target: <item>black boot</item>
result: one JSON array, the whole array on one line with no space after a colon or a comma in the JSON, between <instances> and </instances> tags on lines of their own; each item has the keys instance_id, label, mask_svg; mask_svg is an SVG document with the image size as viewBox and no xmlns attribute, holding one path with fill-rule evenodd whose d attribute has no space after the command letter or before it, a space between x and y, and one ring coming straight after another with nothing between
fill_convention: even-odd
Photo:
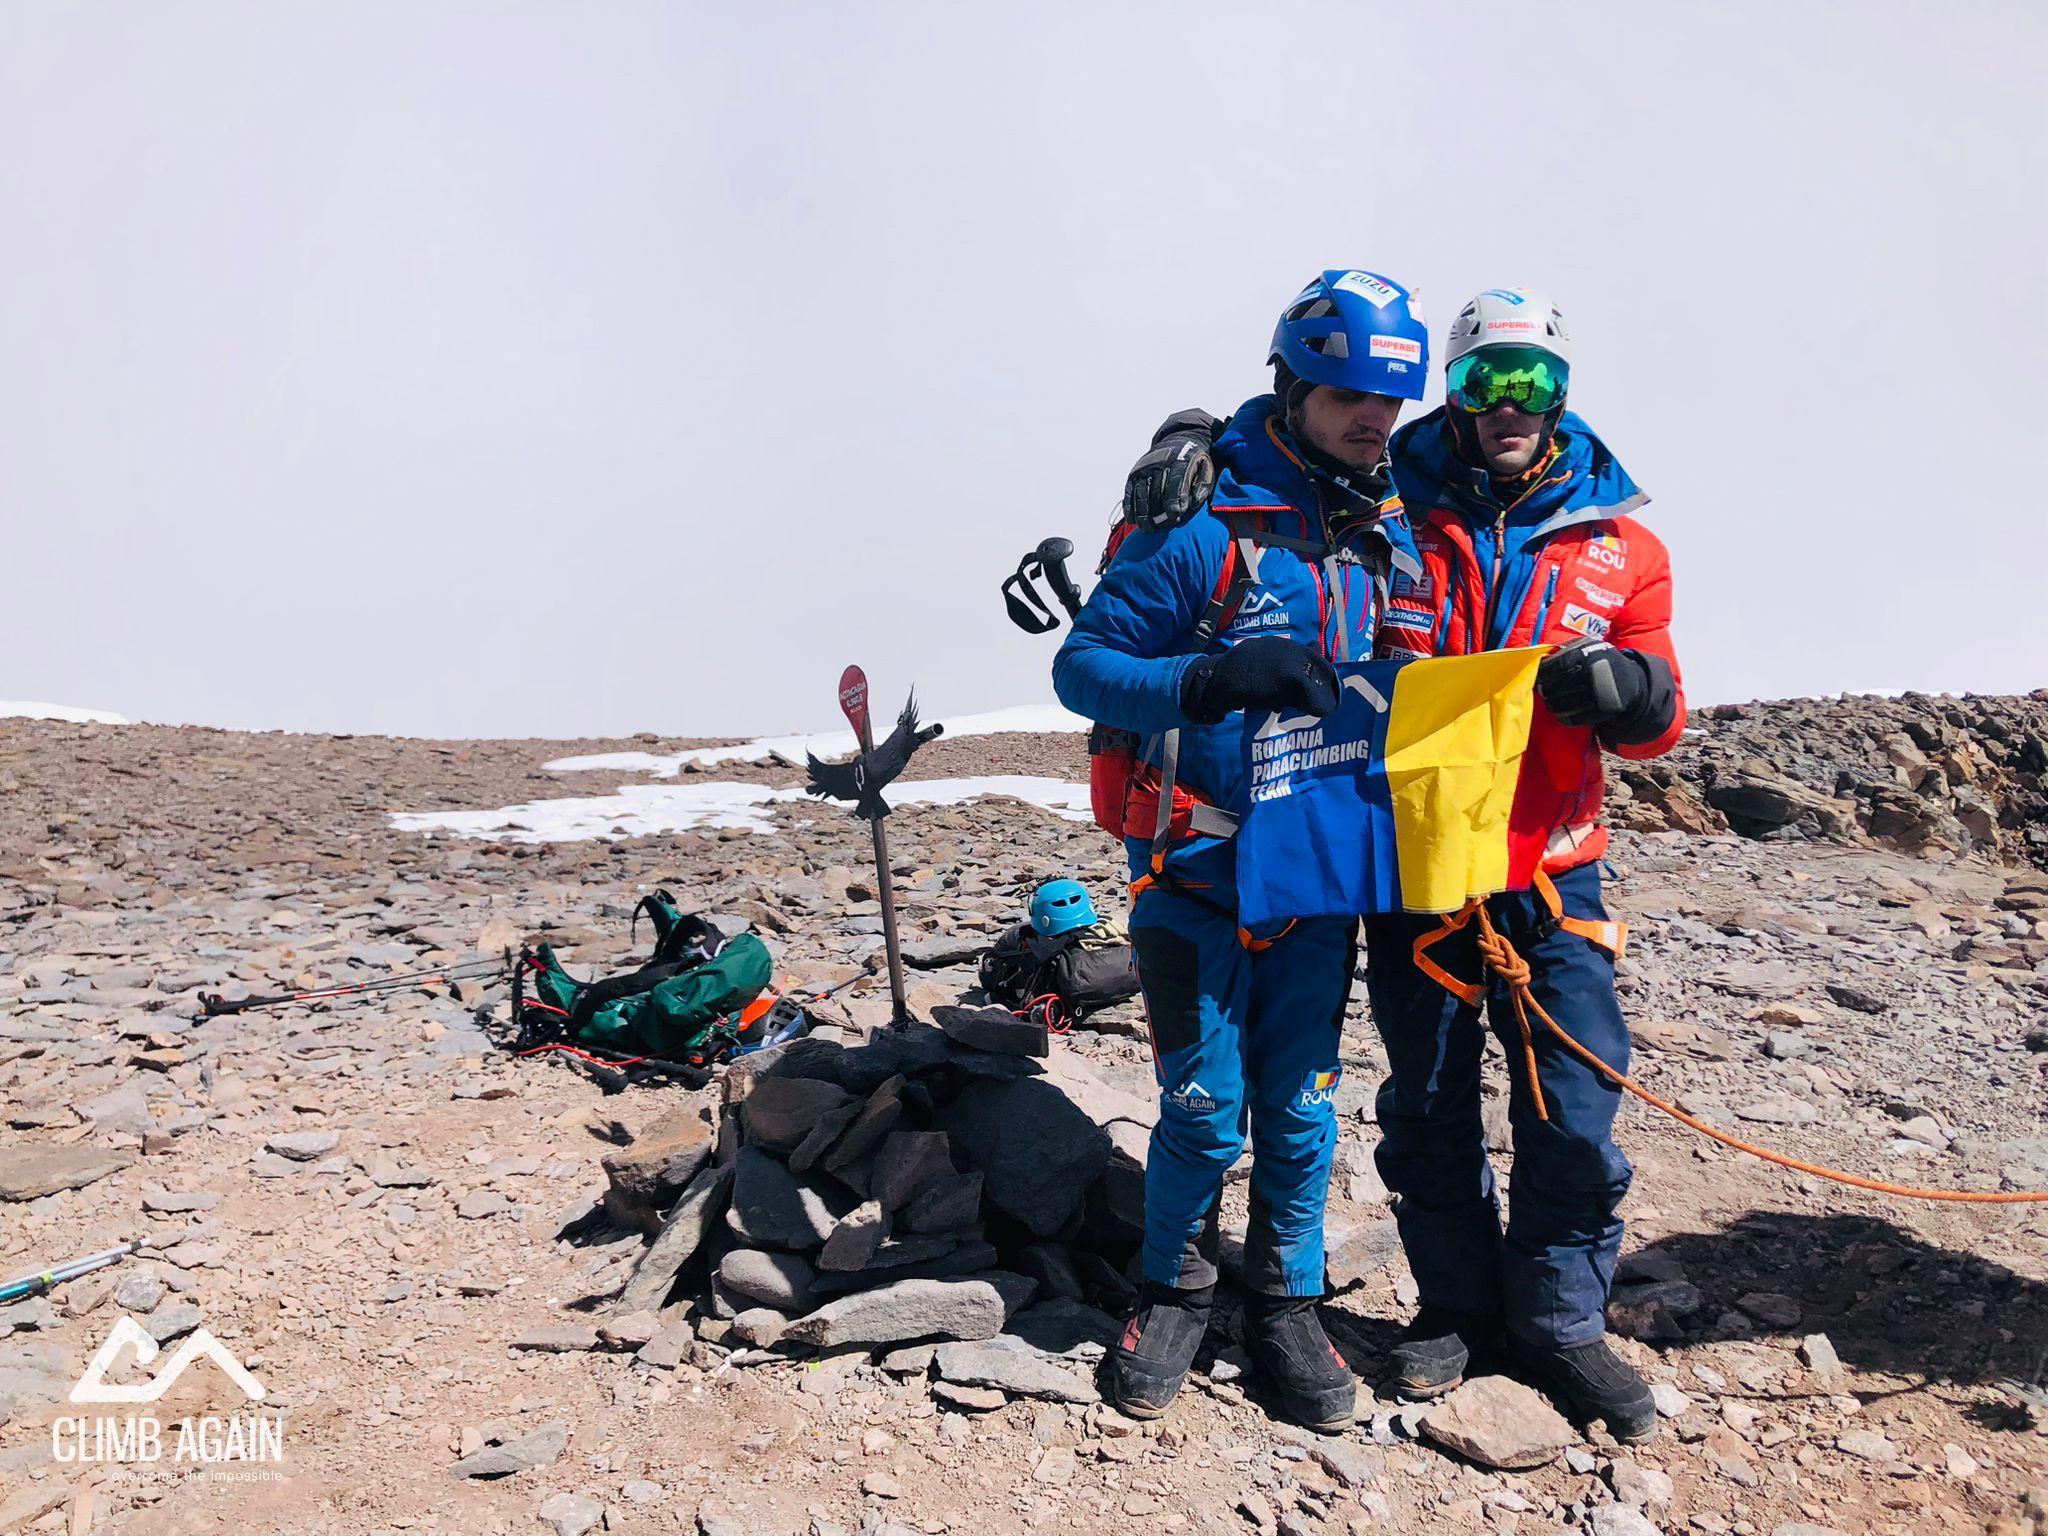
<instances>
[{"instance_id":1,"label":"black boot","mask_svg":"<svg viewBox=\"0 0 2048 1536\"><path fill-rule=\"evenodd\" d=\"M1643 1378L1602 1340L1568 1348L1540 1347L1515 1339L1512 1348L1515 1359L1545 1390L1560 1399L1581 1421L1604 1420L1610 1437L1623 1444L1641 1444L1655 1437L1657 1415L1653 1393Z\"/></svg>"},{"instance_id":2,"label":"black boot","mask_svg":"<svg viewBox=\"0 0 2048 1536\"><path fill-rule=\"evenodd\" d=\"M1183 1290L1148 1281L1118 1340L1107 1356L1107 1392L1117 1409L1133 1419L1152 1419L1161 1416L1179 1389L1204 1338L1213 1302L1215 1286Z\"/></svg>"},{"instance_id":3,"label":"black boot","mask_svg":"<svg viewBox=\"0 0 2048 1536\"><path fill-rule=\"evenodd\" d=\"M1501 1331L1500 1320L1425 1304L1388 1354L1392 1375L1389 1385L1396 1395L1411 1401L1429 1400L1444 1395L1462 1383L1475 1357L1483 1358L1497 1350Z\"/></svg>"},{"instance_id":4,"label":"black boot","mask_svg":"<svg viewBox=\"0 0 2048 1536\"><path fill-rule=\"evenodd\" d=\"M1244 1313L1244 1340L1247 1352L1275 1390L1287 1417L1311 1429L1330 1431L1349 1425L1356 1415L1357 1380L1329 1340L1314 1310L1319 1298L1254 1295L1247 1297Z\"/></svg>"}]
</instances>

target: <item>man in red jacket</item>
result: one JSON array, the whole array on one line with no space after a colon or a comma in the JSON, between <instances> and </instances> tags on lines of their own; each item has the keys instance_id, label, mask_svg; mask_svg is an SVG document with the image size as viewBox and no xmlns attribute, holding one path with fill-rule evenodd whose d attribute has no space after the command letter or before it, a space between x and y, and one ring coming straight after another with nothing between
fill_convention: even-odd
<instances>
[{"instance_id":1,"label":"man in red jacket","mask_svg":"<svg viewBox=\"0 0 2048 1536\"><path fill-rule=\"evenodd\" d=\"M1671 587L1666 549L1632 514L1647 501L1591 429L1565 410L1571 342L1554 304L1532 291L1495 288L1479 295L1452 322L1445 407L1397 433L1391 459L1422 558L1422 575L1395 579L1380 637L1381 655L1416 658L1540 644L1560 647L1538 670L1538 707L1512 817L1515 838L1542 844L1542 872L1532 890L1490 898L1488 913L1530 966L1533 996L1595 1055L1626 1072L1630 1045L1613 986L1620 932L1601 904L1603 754L1652 758L1673 746L1685 724L1679 673L1669 634ZM1394 915L1366 919L1369 995L1393 1070L1379 1096L1379 1170L1391 1190L1422 1308L1393 1353L1394 1389L1417 1399L1448 1392L1504 1336L1513 1359L1585 1418L1601 1418L1619 1441L1649 1439L1657 1417L1647 1383L1606 1345L1604 1313L1624 1227L1617 1213L1632 1171L1610 1136L1619 1092L1540 1027L1524 1042L1506 987L1483 970L1474 922ZM1504 1234L1480 1121L1481 1003L1511 1062L1510 1114L1516 1156L1509 1219Z\"/></svg>"},{"instance_id":2,"label":"man in red jacket","mask_svg":"<svg viewBox=\"0 0 2048 1536\"><path fill-rule=\"evenodd\" d=\"M1532 995L1573 1036L1617 1070L1627 1071L1630 1043L1613 988L1621 932L1601 903L1603 755L1642 759L1666 753L1682 733L1686 711L1670 634L1671 581L1664 545L1633 516L1647 500L1585 421L1565 411L1571 344L1560 313L1542 294L1491 288L1466 305L1449 330L1446 406L1394 434L1389 466L1422 559L1420 575L1394 574L1377 644L1382 657L1415 658L1537 645L1560 647L1538 670L1539 701L1510 822L1516 847L1543 855L1534 888L1489 898L1486 911L1529 966ZM1389 914L1365 919L1370 1000L1392 1069L1378 1096L1379 1169L1390 1190L1422 1306L1392 1355L1394 1390L1417 1399L1444 1394L1504 1342L1515 1361L1585 1419L1603 1419L1616 1439L1640 1442L1655 1433L1655 1408L1647 1383L1606 1345L1604 1313L1624 1227L1617 1213L1632 1171L1610 1136L1619 1092L1539 1026L1525 1045L1507 988L1484 971L1476 922ZM1215 426L1197 412L1168 420L1127 481L1126 504L1139 519L1192 516L1213 476ZM1509 1059L1515 1160L1510 1216L1504 1233L1481 1118L1482 1006Z\"/></svg>"}]
</instances>

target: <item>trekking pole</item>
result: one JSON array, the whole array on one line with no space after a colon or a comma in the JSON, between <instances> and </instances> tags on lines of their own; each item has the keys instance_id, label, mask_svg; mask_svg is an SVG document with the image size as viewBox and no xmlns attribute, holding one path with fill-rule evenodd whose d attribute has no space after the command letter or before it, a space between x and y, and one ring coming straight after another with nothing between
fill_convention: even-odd
<instances>
[{"instance_id":1,"label":"trekking pole","mask_svg":"<svg viewBox=\"0 0 2048 1536\"><path fill-rule=\"evenodd\" d=\"M199 993L202 1020L264 1007L313 1002L386 990L481 979L494 975L506 968L508 959L480 960L434 970L405 974L288 993L227 999L218 993Z\"/></svg>"},{"instance_id":2,"label":"trekking pole","mask_svg":"<svg viewBox=\"0 0 2048 1536\"><path fill-rule=\"evenodd\" d=\"M891 865L887 847L883 816L877 815L870 821L878 876L878 894L881 905L892 1001L892 1024L899 1026L909 1022L895 906ZM839 694L842 709L855 731L863 760L874 752L868 701L868 682L859 665L849 665L841 676Z\"/></svg>"},{"instance_id":3,"label":"trekking pole","mask_svg":"<svg viewBox=\"0 0 2048 1536\"><path fill-rule=\"evenodd\" d=\"M147 1240L139 1240L36 1273L0 1285L0 1305L42 1293L84 1275L119 1262L140 1250Z\"/></svg>"}]
</instances>

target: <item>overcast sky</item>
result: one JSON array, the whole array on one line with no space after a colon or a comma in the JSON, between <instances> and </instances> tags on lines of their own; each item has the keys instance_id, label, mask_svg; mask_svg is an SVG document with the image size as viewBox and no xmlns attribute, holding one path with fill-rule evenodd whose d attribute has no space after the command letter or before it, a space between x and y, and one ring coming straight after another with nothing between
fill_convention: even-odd
<instances>
[{"instance_id":1,"label":"overcast sky","mask_svg":"<svg viewBox=\"0 0 2048 1536\"><path fill-rule=\"evenodd\" d=\"M1009 628L995 588L1024 548L1059 532L1094 554L1127 467L1165 411L1258 394L1274 316L1316 269L1366 265L1420 287L1435 336L1471 291L1499 283L1550 289L1575 332L1574 402L1654 499L1646 514L1674 551L1680 652L1695 701L1890 687L2015 691L2048 684L2048 516L2041 487L2048 372L2048 135L2038 97L2048 14L2039 4L1183 5L293 3L3 4L0 8L0 496L13 576L0 617L0 696L105 708L152 720L441 735L735 734L829 723L840 666L863 661L885 704L914 682L938 713L1046 699L1052 643Z\"/></svg>"}]
</instances>

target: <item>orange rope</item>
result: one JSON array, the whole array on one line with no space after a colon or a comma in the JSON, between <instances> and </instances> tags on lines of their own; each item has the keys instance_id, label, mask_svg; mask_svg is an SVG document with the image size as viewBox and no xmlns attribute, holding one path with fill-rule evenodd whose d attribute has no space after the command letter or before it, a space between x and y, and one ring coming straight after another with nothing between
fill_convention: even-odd
<instances>
[{"instance_id":1,"label":"orange rope","mask_svg":"<svg viewBox=\"0 0 2048 1536\"><path fill-rule=\"evenodd\" d=\"M1685 1125L1722 1144L1771 1163L1831 1181L1877 1193L1922 1200L1983 1204L2048 1203L2048 1191L2020 1192L1987 1192L1926 1189L1888 1183L1809 1163L1747 1142L1720 1130L1664 1100L1606 1063L1567 1033L1530 992L1530 966L1494 926L1483 904L1476 907L1481 929L1477 945L1486 965L1508 985L1525 1043L1531 1038L1527 1012L1530 1008L1567 1048L1607 1079ZM1538 1110L1542 1114L1543 1098L1535 1076L1533 1046L1529 1050L1530 1079Z\"/></svg>"}]
</instances>

